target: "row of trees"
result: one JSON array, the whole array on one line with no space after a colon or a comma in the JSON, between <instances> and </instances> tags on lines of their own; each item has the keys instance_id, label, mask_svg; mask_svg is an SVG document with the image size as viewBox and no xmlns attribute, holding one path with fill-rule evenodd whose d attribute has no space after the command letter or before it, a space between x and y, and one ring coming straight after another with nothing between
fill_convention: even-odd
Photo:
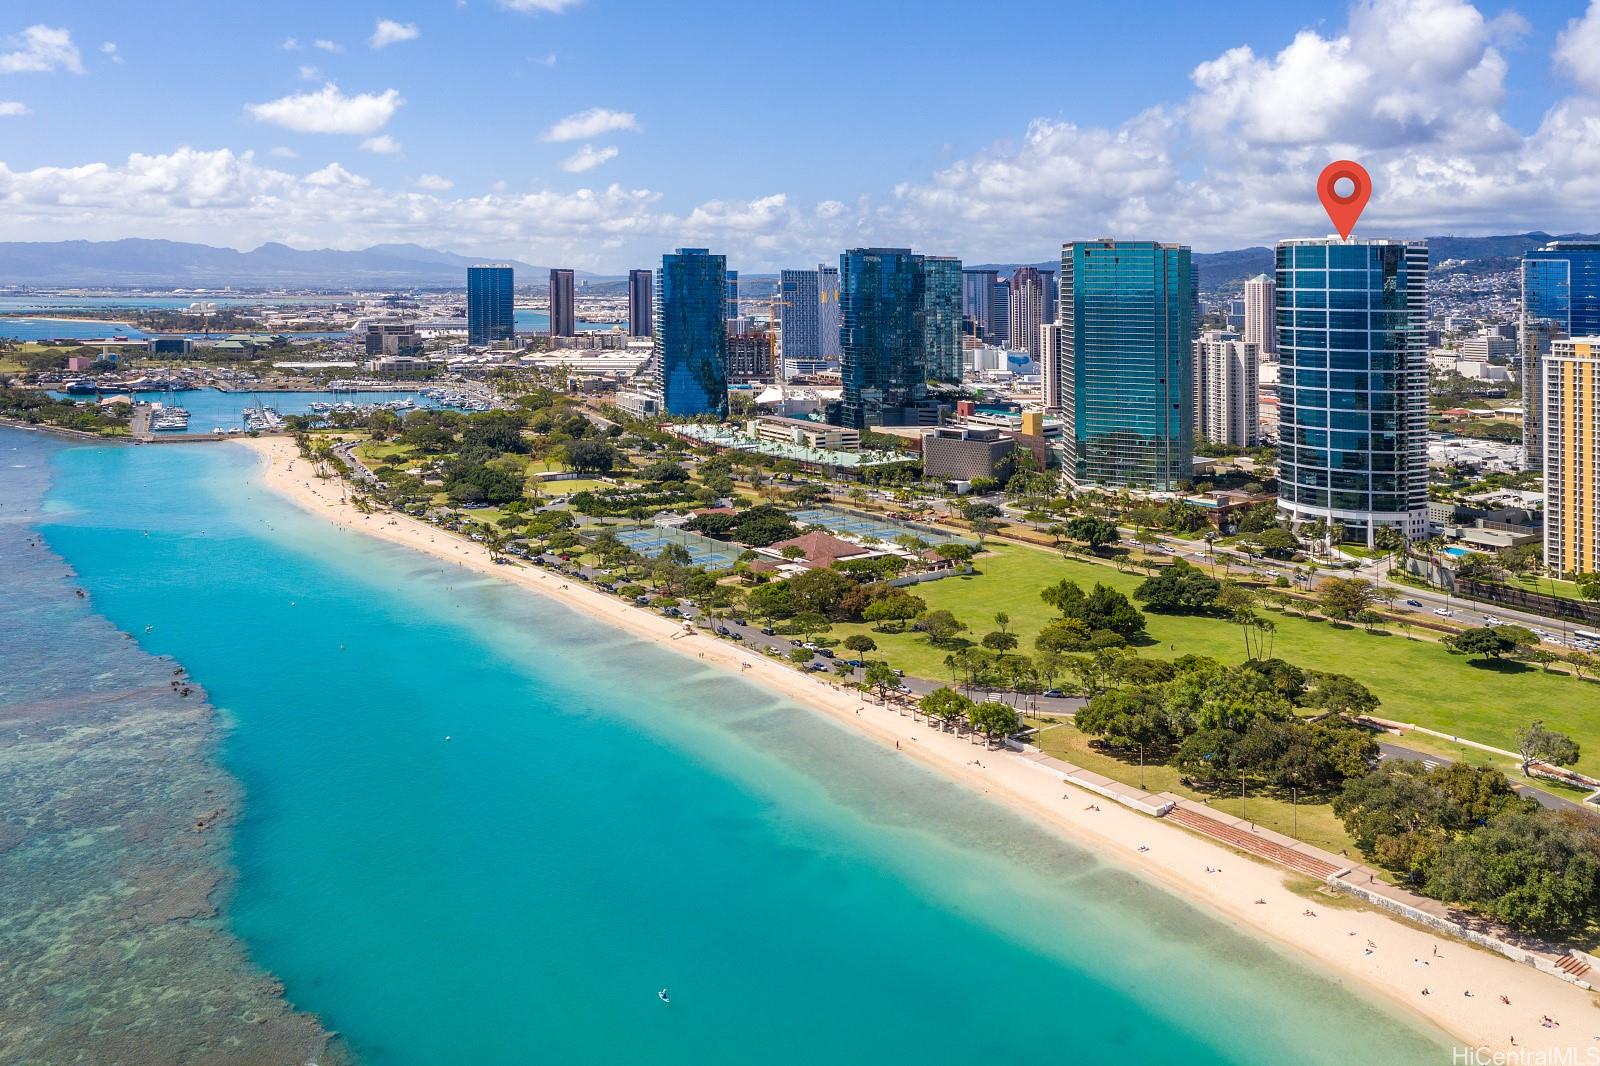
<instances>
[{"instance_id":1,"label":"row of trees","mask_svg":"<svg viewBox=\"0 0 1600 1066\"><path fill-rule=\"evenodd\" d=\"M1310 792L1325 791L1364 769L1377 750L1368 733L1350 723L1349 718L1374 711L1379 701L1363 685L1343 675L1307 672L1279 659L1251 660L1235 668L1206 657L1185 656L1172 663L1172 676L1126 683L1111 675L1115 685L1093 696L1076 717L1077 728L1116 750L1138 754L1141 763L1153 756L1176 767L1190 783L1202 788L1220 788L1231 782Z\"/></svg>"},{"instance_id":2,"label":"row of trees","mask_svg":"<svg viewBox=\"0 0 1600 1066\"><path fill-rule=\"evenodd\" d=\"M961 693L947 687L940 687L923 696L919 702L920 709L931 720L937 721L946 729L969 729L983 734L988 744L993 744L995 737L1003 737L1015 732L1021 727L1021 719L1012 707L992 700L976 701Z\"/></svg>"}]
</instances>

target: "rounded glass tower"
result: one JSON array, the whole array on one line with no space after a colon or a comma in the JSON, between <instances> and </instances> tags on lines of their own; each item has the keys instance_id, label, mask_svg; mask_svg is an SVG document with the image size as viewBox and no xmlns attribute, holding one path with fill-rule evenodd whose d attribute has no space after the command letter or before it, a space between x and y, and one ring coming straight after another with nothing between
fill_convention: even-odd
<instances>
[{"instance_id":1,"label":"rounded glass tower","mask_svg":"<svg viewBox=\"0 0 1600 1066\"><path fill-rule=\"evenodd\" d=\"M1428 384L1426 356L1426 242L1330 238L1281 241L1276 248L1276 332L1280 363L1279 509L1298 527L1321 521L1342 540L1372 545L1377 528L1395 526L1412 539L1427 535L1426 401Z\"/></svg>"}]
</instances>

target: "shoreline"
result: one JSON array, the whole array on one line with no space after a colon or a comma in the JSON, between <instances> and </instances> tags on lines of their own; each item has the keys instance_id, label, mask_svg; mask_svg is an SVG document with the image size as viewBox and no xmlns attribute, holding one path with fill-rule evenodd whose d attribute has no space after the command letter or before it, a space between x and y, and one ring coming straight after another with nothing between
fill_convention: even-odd
<instances>
[{"instance_id":1,"label":"shoreline","mask_svg":"<svg viewBox=\"0 0 1600 1066\"><path fill-rule=\"evenodd\" d=\"M1285 883L1295 875L1114 803L1097 810L1100 798L1003 751L984 751L965 739L948 734L754 652L703 633L685 634L681 624L534 567L490 562L486 549L461 537L390 511L364 515L346 502L341 479L316 480L290 440L264 438L239 440L263 462L256 476L267 488L345 531L354 530L537 592L597 620L753 681L886 746L892 746L957 783L982 793L1078 846L1103 856L1251 935L1264 936L1334 983L1354 985L1370 999L1425 1023L1439 1035L1463 1045L1515 1053L1577 1053L1600 1029L1594 995L1500 956L1437 935L1372 908L1351 910L1294 893ZM1545 1014L1563 1023L1560 1029L1544 1029L1539 1022Z\"/></svg>"}]
</instances>

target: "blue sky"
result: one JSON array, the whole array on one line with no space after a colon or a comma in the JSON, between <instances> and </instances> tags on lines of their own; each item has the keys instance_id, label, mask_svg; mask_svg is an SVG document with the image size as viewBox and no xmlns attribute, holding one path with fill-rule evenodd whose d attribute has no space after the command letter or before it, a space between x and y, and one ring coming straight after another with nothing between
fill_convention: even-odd
<instances>
[{"instance_id":1,"label":"blue sky","mask_svg":"<svg viewBox=\"0 0 1600 1066\"><path fill-rule=\"evenodd\" d=\"M1398 235L1596 227L1600 182L1600 1L1475 6L1462 0L1367 0L1351 5L1155 2L668 4L589 0L438 0L111 3L101 0L7 3L0 16L0 239L164 237L247 247L265 240L335 248L398 241L610 271L646 263L677 243L712 244L747 271L817 261L852 243L896 243L977 260L1048 258L1063 239L1102 235L1179 240L1212 250L1327 229L1312 187L1321 164L1347 154L1368 163L1377 184L1367 224Z\"/></svg>"}]
</instances>

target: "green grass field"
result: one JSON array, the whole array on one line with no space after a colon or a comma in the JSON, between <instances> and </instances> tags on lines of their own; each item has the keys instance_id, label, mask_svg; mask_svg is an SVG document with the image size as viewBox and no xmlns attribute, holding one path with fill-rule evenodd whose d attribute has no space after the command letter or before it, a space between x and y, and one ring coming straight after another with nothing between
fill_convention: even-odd
<instances>
[{"instance_id":1,"label":"green grass field","mask_svg":"<svg viewBox=\"0 0 1600 1066\"><path fill-rule=\"evenodd\" d=\"M1600 685L1507 662L1496 668L1452 654L1434 641L1344 627L1269 611L1278 628L1272 653L1304 668L1348 674L1366 684L1383 702L1378 714L1509 749L1515 747L1513 732L1535 718L1575 738L1584 750L1577 769L1592 774L1600 773ZM980 574L926 583L912 590L934 609L947 609L971 628L962 636L975 641L992 629L995 611L1006 610L1023 649L1031 652L1034 636L1056 614L1039 599L1039 590L1066 577L1088 588L1098 581L1130 595L1143 576L1050 552L1001 544L976 563ZM1148 614L1148 631L1154 643L1141 649L1140 654L1167 657L1194 652L1237 663L1246 656L1238 627L1217 618ZM943 659L951 649L934 647L919 633L882 634L863 624L835 626L832 635L840 638L854 632L869 632L887 659L910 674L932 678L949 678Z\"/></svg>"},{"instance_id":2,"label":"green grass field","mask_svg":"<svg viewBox=\"0 0 1600 1066\"><path fill-rule=\"evenodd\" d=\"M1510 585L1524 589L1530 592L1586 602L1579 592L1576 583L1564 580L1527 576L1511 576L1507 580Z\"/></svg>"},{"instance_id":3,"label":"green grass field","mask_svg":"<svg viewBox=\"0 0 1600 1066\"><path fill-rule=\"evenodd\" d=\"M539 482L529 481L527 491L547 496L568 495L583 491L590 491L614 487L602 481L591 479L575 479L561 481Z\"/></svg>"},{"instance_id":4,"label":"green grass field","mask_svg":"<svg viewBox=\"0 0 1600 1066\"><path fill-rule=\"evenodd\" d=\"M412 457L412 446L395 442L380 442L368 440L356 446L355 454L362 462L370 466L382 465L386 463L400 463Z\"/></svg>"}]
</instances>

